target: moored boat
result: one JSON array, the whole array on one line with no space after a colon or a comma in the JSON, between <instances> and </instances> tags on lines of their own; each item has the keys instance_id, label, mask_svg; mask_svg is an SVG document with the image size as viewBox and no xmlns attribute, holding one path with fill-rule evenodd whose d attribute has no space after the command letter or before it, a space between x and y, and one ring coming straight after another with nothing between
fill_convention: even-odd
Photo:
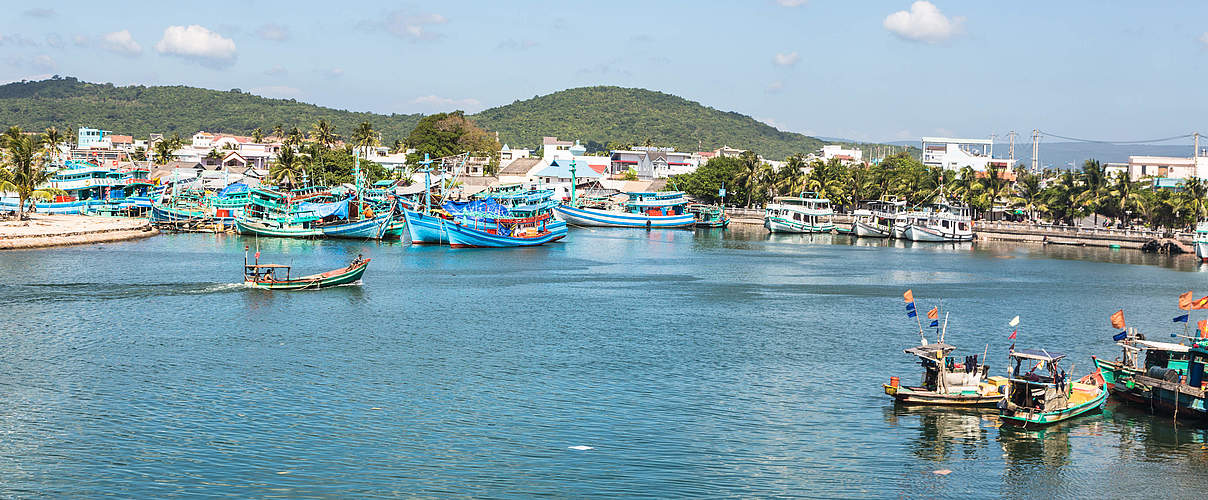
<instances>
[{"instance_id":1,"label":"moored boat","mask_svg":"<svg viewBox=\"0 0 1208 500\"><path fill-rule=\"evenodd\" d=\"M1005 396L1000 405L1000 419L1005 423L1025 426L1039 426L1050 425L1101 410L1108 396L1103 377L1098 370L1072 383L1064 371L1059 368L1060 361L1065 358L1065 354L1053 353L1040 349L1015 351L1010 352L1010 360L1013 364L1007 384ZM1023 374L1023 363L1037 362L1032 369Z\"/></svg>"},{"instance_id":2,"label":"moored boat","mask_svg":"<svg viewBox=\"0 0 1208 500\"><path fill-rule=\"evenodd\" d=\"M1208 262L1208 220L1197 222L1195 229L1194 243L1196 255L1202 262Z\"/></svg>"},{"instance_id":3,"label":"moored boat","mask_svg":"<svg viewBox=\"0 0 1208 500\"><path fill-rule=\"evenodd\" d=\"M775 197L765 210L764 225L769 232L776 233L819 233L830 232L835 229L833 218L834 212L828 199L819 197L816 193L804 192L800 197Z\"/></svg>"},{"instance_id":4,"label":"moored boat","mask_svg":"<svg viewBox=\"0 0 1208 500\"><path fill-rule=\"evenodd\" d=\"M882 238L889 238L894 236L896 222L905 209L905 203L894 198L887 198L869 203L868 209L856 213L857 217L853 224L853 232L859 237Z\"/></svg>"},{"instance_id":5,"label":"moored boat","mask_svg":"<svg viewBox=\"0 0 1208 500\"><path fill-rule=\"evenodd\" d=\"M715 205L695 204L690 204L687 209L689 213L693 214L696 220L695 227L700 228L722 228L727 226L730 222L730 217L725 212L724 207Z\"/></svg>"},{"instance_id":6,"label":"moored boat","mask_svg":"<svg viewBox=\"0 0 1208 500\"><path fill-rule=\"evenodd\" d=\"M1190 345L1145 340L1142 336L1133 334L1118 342L1122 349L1122 357L1111 361L1092 356L1112 396L1158 413L1178 418L1202 420L1208 419L1208 395L1205 390L1205 366L1208 362L1208 350L1204 341L1198 339Z\"/></svg>"},{"instance_id":7,"label":"moored boat","mask_svg":"<svg viewBox=\"0 0 1208 500\"><path fill-rule=\"evenodd\" d=\"M911 221L906 225L903 234L905 239L918 242L957 242L972 241L973 237L971 214L968 207L952 205L945 202L940 202L929 207L921 213L909 214Z\"/></svg>"},{"instance_id":8,"label":"moored boat","mask_svg":"<svg viewBox=\"0 0 1208 500\"><path fill-rule=\"evenodd\" d=\"M496 218L490 221L490 226L480 226L474 219L458 218L455 222L446 224L445 229L450 246L454 248L500 248L534 246L540 245L556 240L557 236L546 228L546 223L553 218L550 214L544 214L539 216L523 218Z\"/></svg>"},{"instance_id":9,"label":"moored boat","mask_svg":"<svg viewBox=\"0 0 1208 500\"><path fill-rule=\"evenodd\" d=\"M988 377L989 369L987 365L978 361L977 355L967 356L962 363L950 356L955 347L941 342L908 348L903 352L917 357L923 369L923 378L918 386L902 386L898 377L891 377L890 383L883 385L885 393L900 403L965 407L996 407L1003 397L1002 388L1006 382L1005 377Z\"/></svg>"},{"instance_id":10,"label":"moored boat","mask_svg":"<svg viewBox=\"0 0 1208 500\"><path fill-rule=\"evenodd\" d=\"M603 227L642 228L692 228L697 221L692 214L685 212L686 199L683 192L671 191L667 192L626 192L628 199L622 202L613 202L607 199L587 198L577 203L573 199L571 204L558 205L555 210L567 224L582 226Z\"/></svg>"}]
</instances>

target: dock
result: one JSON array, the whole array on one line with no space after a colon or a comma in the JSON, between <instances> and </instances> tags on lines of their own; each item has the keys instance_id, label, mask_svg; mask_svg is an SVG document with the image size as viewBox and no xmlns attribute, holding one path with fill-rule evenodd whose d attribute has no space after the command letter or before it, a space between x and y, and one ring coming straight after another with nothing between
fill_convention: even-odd
<instances>
[{"instance_id":1,"label":"dock","mask_svg":"<svg viewBox=\"0 0 1208 500\"><path fill-rule=\"evenodd\" d=\"M7 220L0 222L0 250L22 249L83 244L103 243L149 237L160 233L145 219L118 217L105 217L74 215L51 215L34 213L28 221Z\"/></svg>"}]
</instances>

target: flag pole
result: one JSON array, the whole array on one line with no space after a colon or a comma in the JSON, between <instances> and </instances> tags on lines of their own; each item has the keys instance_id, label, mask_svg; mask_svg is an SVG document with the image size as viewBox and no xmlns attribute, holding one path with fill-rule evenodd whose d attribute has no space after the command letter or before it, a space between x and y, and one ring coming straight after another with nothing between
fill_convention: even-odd
<instances>
[{"instance_id":1,"label":"flag pole","mask_svg":"<svg viewBox=\"0 0 1208 500\"><path fill-rule=\"evenodd\" d=\"M921 320L916 303L914 311L918 327L923 346L927 344L921 325ZM913 300L911 304L914 304Z\"/></svg>"},{"instance_id":2,"label":"flag pole","mask_svg":"<svg viewBox=\"0 0 1208 500\"><path fill-rule=\"evenodd\" d=\"M946 335L946 327L948 322L949 314L948 312L945 312L945 316L941 335L940 336L939 343L941 343L942 344Z\"/></svg>"}]
</instances>

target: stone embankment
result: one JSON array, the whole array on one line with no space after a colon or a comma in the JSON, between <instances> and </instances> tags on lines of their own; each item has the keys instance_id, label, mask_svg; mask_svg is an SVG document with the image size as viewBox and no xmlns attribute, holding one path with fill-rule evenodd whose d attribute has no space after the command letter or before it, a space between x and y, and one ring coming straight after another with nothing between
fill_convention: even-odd
<instances>
[{"instance_id":1,"label":"stone embankment","mask_svg":"<svg viewBox=\"0 0 1208 500\"><path fill-rule=\"evenodd\" d=\"M24 221L11 220L0 221L0 250L33 248L110 242L149 237L160 233L145 219L110 217L97 217L74 215L55 215L33 214L30 220Z\"/></svg>"}]
</instances>

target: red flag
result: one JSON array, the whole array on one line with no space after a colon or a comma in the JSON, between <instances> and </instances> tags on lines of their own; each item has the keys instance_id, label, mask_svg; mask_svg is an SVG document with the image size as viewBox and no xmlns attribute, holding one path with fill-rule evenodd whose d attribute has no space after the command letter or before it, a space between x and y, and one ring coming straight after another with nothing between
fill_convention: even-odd
<instances>
[{"instance_id":1,"label":"red flag","mask_svg":"<svg viewBox=\"0 0 1208 500\"><path fill-rule=\"evenodd\" d=\"M1208 295L1192 302L1191 309L1208 309Z\"/></svg>"},{"instance_id":2,"label":"red flag","mask_svg":"<svg viewBox=\"0 0 1208 500\"><path fill-rule=\"evenodd\" d=\"M1189 310L1192 308L1193 296L1192 291L1187 291L1179 296L1178 305L1179 309L1184 310Z\"/></svg>"},{"instance_id":3,"label":"red flag","mask_svg":"<svg viewBox=\"0 0 1208 500\"><path fill-rule=\"evenodd\" d=\"M1016 339L1017 335L1017 330L1013 330L1012 334L1008 337L1009 340L1013 340Z\"/></svg>"},{"instance_id":4,"label":"red flag","mask_svg":"<svg viewBox=\"0 0 1208 500\"><path fill-rule=\"evenodd\" d=\"M1201 338L1208 338L1208 320L1200 320L1197 324L1199 328L1201 334Z\"/></svg>"},{"instance_id":5,"label":"red flag","mask_svg":"<svg viewBox=\"0 0 1208 500\"><path fill-rule=\"evenodd\" d=\"M1121 309L1111 315L1110 318L1111 326L1116 329L1122 329L1126 328L1125 324L1124 313Z\"/></svg>"},{"instance_id":6,"label":"red flag","mask_svg":"<svg viewBox=\"0 0 1208 500\"><path fill-rule=\"evenodd\" d=\"M254 255L256 260L257 259L260 257L260 253L258 250Z\"/></svg>"},{"instance_id":7,"label":"red flag","mask_svg":"<svg viewBox=\"0 0 1208 500\"><path fill-rule=\"evenodd\" d=\"M904 300L905 302L909 303L914 302L913 294L911 289L909 289L903 294Z\"/></svg>"},{"instance_id":8,"label":"red flag","mask_svg":"<svg viewBox=\"0 0 1208 500\"><path fill-rule=\"evenodd\" d=\"M933 307L932 309L928 311L927 316L930 319L934 320L938 319L938 307Z\"/></svg>"}]
</instances>

